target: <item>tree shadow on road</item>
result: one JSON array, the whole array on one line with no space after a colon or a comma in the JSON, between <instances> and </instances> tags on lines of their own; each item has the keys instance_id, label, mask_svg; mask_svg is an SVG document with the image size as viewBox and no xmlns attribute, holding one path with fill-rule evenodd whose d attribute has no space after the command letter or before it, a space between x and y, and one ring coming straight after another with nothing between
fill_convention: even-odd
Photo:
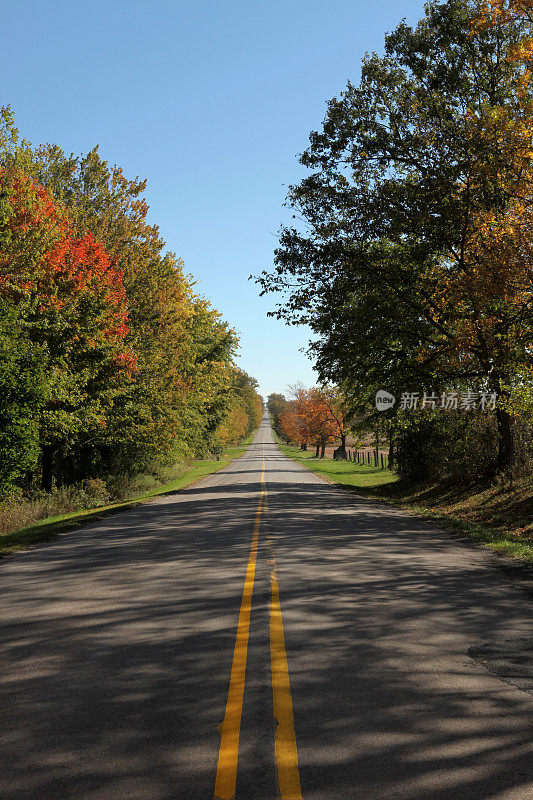
<instances>
[{"instance_id":1,"label":"tree shadow on road","mask_svg":"<svg viewBox=\"0 0 533 800\"><path fill-rule=\"evenodd\" d=\"M223 719L245 570L258 500L258 479L244 480L245 470L237 483L195 487L92 525L81 532L0 564L2 594L0 679L4 710L0 730L0 795L7 800L186 800L212 797L219 740L218 726ZM349 798L380 800L527 800L531 778L529 695L501 681L468 655L469 647L525 634L529 621L523 598L501 582L479 553L459 546L451 537L405 514L339 491L307 475L304 483L298 483L301 473L280 455L277 474L269 477L261 530L261 547L268 533L276 555L304 797L310 800ZM274 731L268 673L268 552L260 550L253 606L246 702L250 720L241 742L238 800L251 800L249 787L257 785L254 800L273 800L273 763L266 764L263 785L253 736L265 735L270 748Z\"/></svg>"}]
</instances>

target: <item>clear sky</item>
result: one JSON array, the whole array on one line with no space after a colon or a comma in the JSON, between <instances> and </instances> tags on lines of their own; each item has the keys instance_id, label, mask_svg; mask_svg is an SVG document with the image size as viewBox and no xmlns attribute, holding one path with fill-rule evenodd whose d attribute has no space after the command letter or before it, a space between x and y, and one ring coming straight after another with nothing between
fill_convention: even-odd
<instances>
[{"instance_id":1,"label":"clear sky","mask_svg":"<svg viewBox=\"0 0 533 800\"><path fill-rule=\"evenodd\" d=\"M265 396L300 379L309 385L315 381L311 363L300 350L306 347L310 332L265 317L275 298L259 298L257 286L247 277L271 266L287 187L304 174L295 157L305 149L310 131L321 126L327 100L341 91L348 80L359 81L361 57L368 51L382 51L384 35L404 17L412 24L423 14L423 0L320 0L207 0L196 2L177 0L11 0L3 5L0 35L0 104L11 104L21 134L35 144L54 141L69 153L85 152L97 144L104 159L122 166L127 176L147 178L151 221L158 224L169 248L182 257L198 288L241 334L240 366L256 377Z\"/></svg>"}]
</instances>

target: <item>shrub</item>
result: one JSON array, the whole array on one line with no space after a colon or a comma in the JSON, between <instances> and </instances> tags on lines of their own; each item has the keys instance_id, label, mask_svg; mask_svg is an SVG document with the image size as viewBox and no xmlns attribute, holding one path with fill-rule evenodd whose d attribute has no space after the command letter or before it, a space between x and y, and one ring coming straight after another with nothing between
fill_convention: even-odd
<instances>
[{"instance_id":1,"label":"shrub","mask_svg":"<svg viewBox=\"0 0 533 800\"><path fill-rule=\"evenodd\" d=\"M122 473L109 476L106 481L106 488L112 500L119 501L131 496L138 490L138 483L135 476Z\"/></svg>"},{"instance_id":2,"label":"shrub","mask_svg":"<svg viewBox=\"0 0 533 800\"><path fill-rule=\"evenodd\" d=\"M494 474L497 462L497 432L495 418L491 415L435 411L421 411L404 415L396 440L396 460L399 476L415 480L444 480L455 481L464 480L471 481L480 479Z\"/></svg>"},{"instance_id":3,"label":"shrub","mask_svg":"<svg viewBox=\"0 0 533 800\"><path fill-rule=\"evenodd\" d=\"M105 481L99 478L90 478L84 480L81 486L82 492L85 496L88 502L92 505L104 505L108 503L111 498Z\"/></svg>"},{"instance_id":4,"label":"shrub","mask_svg":"<svg viewBox=\"0 0 533 800\"><path fill-rule=\"evenodd\" d=\"M8 495L4 496L0 505L0 533L8 533L28 526L48 517L56 517L74 511L97 507L106 504L111 499L105 483L99 479L89 479L76 486L54 488L50 493L38 491L25 498L20 491L14 491Z\"/></svg>"}]
</instances>

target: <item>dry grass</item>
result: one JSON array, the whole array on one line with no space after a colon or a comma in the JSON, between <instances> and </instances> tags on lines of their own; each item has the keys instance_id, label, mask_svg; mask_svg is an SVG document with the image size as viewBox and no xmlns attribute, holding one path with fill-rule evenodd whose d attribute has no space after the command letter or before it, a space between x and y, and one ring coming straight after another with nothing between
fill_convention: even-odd
<instances>
[{"instance_id":1,"label":"dry grass","mask_svg":"<svg viewBox=\"0 0 533 800\"><path fill-rule=\"evenodd\" d=\"M24 502L8 502L0 504L0 533L8 533L18 529L32 524L43 517L43 512L42 505L38 502L22 501Z\"/></svg>"},{"instance_id":2,"label":"dry grass","mask_svg":"<svg viewBox=\"0 0 533 800\"><path fill-rule=\"evenodd\" d=\"M92 479L83 482L80 486L56 489L51 494L39 493L31 498L26 498L21 495L15 495L4 499L0 504L0 534L6 534L30 526L43 519L50 517L54 517L88 507L95 508L102 506L109 502L111 496L104 481L99 479Z\"/></svg>"}]
</instances>

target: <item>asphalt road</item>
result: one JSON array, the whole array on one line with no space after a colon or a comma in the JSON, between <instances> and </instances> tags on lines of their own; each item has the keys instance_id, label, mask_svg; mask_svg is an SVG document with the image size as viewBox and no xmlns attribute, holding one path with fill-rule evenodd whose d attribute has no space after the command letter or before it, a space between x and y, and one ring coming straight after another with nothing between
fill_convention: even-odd
<instances>
[{"instance_id":1,"label":"asphalt road","mask_svg":"<svg viewBox=\"0 0 533 800\"><path fill-rule=\"evenodd\" d=\"M335 489L280 454L265 419L250 449L227 468L187 490L106 519L0 563L0 798L7 800L203 800L234 791L236 800L298 799L325 800L524 800L533 798L531 732L533 696L495 674L469 652L472 647L518 641L532 634L528 600L492 568L484 552L464 545L422 521ZM237 766L234 736L239 737Z\"/></svg>"}]
</instances>

